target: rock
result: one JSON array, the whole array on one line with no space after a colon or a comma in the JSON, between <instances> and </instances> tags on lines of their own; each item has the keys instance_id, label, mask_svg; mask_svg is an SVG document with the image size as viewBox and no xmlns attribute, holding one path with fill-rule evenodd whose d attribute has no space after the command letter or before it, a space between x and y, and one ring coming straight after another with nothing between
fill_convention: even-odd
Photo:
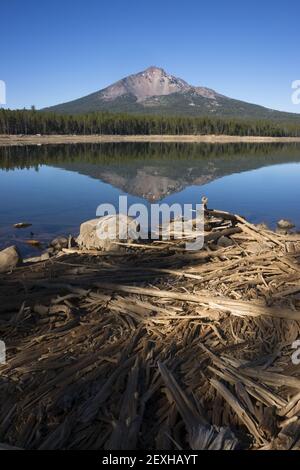
<instances>
[{"instance_id":1,"label":"rock","mask_svg":"<svg viewBox=\"0 0 300 470\"><path fill-rule=\"evenodd\" d=\"M209 244L209 249L212 251L216 251L220 248L217 244L212 242L212 243Z\"/></svg>"},{"instance_id":2,"label":"rock","mask_svg":"<svg viewBox=\"0 0 300 470\"><path fill-rule=\"evenodd\" d=\"M61 250L63 248L67 248L68 246L68 238L64 237L58 237L51 241L50 246L51 247L52 247L57 251Z\"/></svg>"},{"instance_id":3,"label":"rock","mask_svg":"<svg viewBox=\"0 0 300 470\"><path fill-rule=\"evenodd\" d=\"M15 268L18 264L22 262L22 259L16 246L12 246L0 251L0 273L3 273L8 272Z\"/></svg>"},{"instance_id":4,"label":"rock","mask_svg":"<svg viewBox=\"0 0 300 470\"><path fill-rule=\"evenodd\" d=\"M283 219L282 219L277 222L277 227L282 230L290 230L294 228L295 226L291 221Z\"/></svg>"},{"instance_id":5,"label":"rock","mask_svg":"<svg viewBox=\"0 0 300 470\"><path fill-rule=\"evenodd\" d=\"M223 248L229 247L235 245L235 244L230 238L223 236L219 238L217 244L220 247L225 247Z\"/></svg>"},{"instance_id":6,"label":"rock","mask_svg":"<svg viewBox=\"0 0 300 470\"><path fill-rule=\"evenodd\" d=\"M114 243L115 241L120 242L131 242L137 238L136 234L139 230L139 226L134 220L134 219L123 214L116 215L110 215L95 219L90 220L80 225L80 233L77 242L79 246L88 249L93 249L107 251L112 251L117 250L121 247Z\"/></svg>"},{"instance_id":7,"label":"rock","mask_svg":"<svg viewBox=\"0 0 300 470\"><path fill-rule=\"evenodd\" d=\"M41 242L38 240L32 239L28 239L30 240L25 240L25 243L32 246L39 247L41 246Z\"/></svg>"},{"instance_id":8,"label":"rock","mask_svg":"<svg viewBox=\"0 0 300 470\"><path fill-rule=\"evenodd\" d=\"M32 226L32 224L30 223L24 222L20 222L22 223L18 223L14 224L14 228L18 228L18 229L22 228L26 228Z\"/></svg>"}]
</instances>

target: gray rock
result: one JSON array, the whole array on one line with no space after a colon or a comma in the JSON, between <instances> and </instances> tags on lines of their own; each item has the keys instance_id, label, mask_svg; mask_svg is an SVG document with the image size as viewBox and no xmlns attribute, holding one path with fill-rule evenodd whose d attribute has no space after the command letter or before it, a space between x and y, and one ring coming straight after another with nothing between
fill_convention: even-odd
<instances>
[{"instance_id":1,"label":"gray rock","mask_svg":"<svg viewBox=\"0 0 300 470\"><path fill-rule=\"evenodd\" d=\"M50 246L51 247L55 248L55 250L60 250L63 248L67 248L68 246L68 238L64 237L58 237L51 241Z\"/></svg>"},{"instance_id":2,"label":"gray rock","mask_svg":"<svg viewBox=\"0 0 300 470\"><path fill-rule=\"evenodd\" d=\"M223 236L219 238L217 244L220 247L225 247L223 248L229 247L235 245L235 243L229 238L225 236Z\"/></svg>"},{"instance_id":3,"label":"gray rock","mask_svg":"<svg viewBox=\"0 0 300 470\"><path fill-rule=\"evenodd\" d=\"M88 249L93 249L105 251L114 251L120 249L120 246L113 242L131 242L137 238L136 234L138 231L138 225L132 218L122 214L110 215L95 219L90 220L80 225L80 233L77 242L79 246Z\"/></svg>"},{"instance_id":4,"label":"gray rock","mask_svg":"<svg viewBox=\"0 0 300 470\"><path fill-rule=\"evenodd\" d=\"M26 228L32 226L32 224L30 223L25 222L22 222L14 224L14 228L20 229L22 228Z\"/></svg>"},{"instance_id":5,"label":"gray rock","mask_svg":"<svg viewBox=\"0 0 300 470\"><path fill-rule=\"evenodd\" d=\"M294 228L295 226L291 221L283 219L282 219L277 222L277 224L278 228L282 230L290 230Z\"/></svg>"},{"instance_id":6,"label":"gray rock","mask_svg":"<svg viewBox=\"0 0 300 470\"><path fill-rule=\"evenodd\" d=\"M22 262L22 259L18 250L16 246L12 246L0 251L0 273L3 273L8 272L14 269L18 264Z\"/></svg>"}]
</instances>

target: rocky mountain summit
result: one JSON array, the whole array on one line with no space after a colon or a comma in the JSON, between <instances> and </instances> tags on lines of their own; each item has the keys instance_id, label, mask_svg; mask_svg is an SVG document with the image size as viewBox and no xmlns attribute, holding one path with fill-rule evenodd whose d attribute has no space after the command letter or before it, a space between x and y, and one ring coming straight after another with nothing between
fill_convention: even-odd
<instances>
[{"instance_id":1,"label":"rocky mountain summit","mask_svg":"<svg viewBox=\"0 0 300 470\"><path fill-rule=\"evenodd\" d=\"M160 67L151 66L143 71L126 77L96 92L72 101L47 108L44 110L70 114L107 111L122 113L149 114L194 116L211 116L260 119L299 120L299 115L271 110L264 107L229 98L207 87L191 85L184 80L168 73Z\"/></svg>"}]
</instances>

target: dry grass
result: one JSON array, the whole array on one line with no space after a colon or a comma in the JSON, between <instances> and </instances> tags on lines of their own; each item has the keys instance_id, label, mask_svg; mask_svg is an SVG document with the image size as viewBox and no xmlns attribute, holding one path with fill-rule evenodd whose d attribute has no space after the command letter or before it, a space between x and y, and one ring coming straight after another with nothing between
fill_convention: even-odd
<instances>
[{"instance_id":1,"label":"dry grass","mask_svg":"<svg viewBox=\"0 0 300 470\"><path fill-rule=\"evenodd\" d=\"M35 135L25 135L21 136L15 135L0 135L0 146L21 145L58 144L95 143L124 142L156 142L169 143L173 142L208 143L292 143L300 142L300 137L271 137L249 136L212 135L75 135L45 135L41 136Z\"/></svg>"}]
</instances>

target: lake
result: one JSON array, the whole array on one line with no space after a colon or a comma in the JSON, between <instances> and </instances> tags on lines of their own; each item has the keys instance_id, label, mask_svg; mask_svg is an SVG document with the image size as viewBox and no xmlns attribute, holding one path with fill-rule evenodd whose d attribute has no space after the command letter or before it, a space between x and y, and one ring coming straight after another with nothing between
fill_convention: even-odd
<instances>
[{"instance_id":1,"label":"lake","mask_svg":"<svg viewBox=\"0 0 300 470\"><path fill-rule=\"evenodd\" d=\"M111 203L118 207L119 195L127 195L129 204L140 202L149 204L158 202L199 204L203 195L209 198L209 207L239 213L254 223L264 222L273 228L281 217L291 219L300 230L300 144L206 144L114 143L110 144L22 146L0 148L0 249L15 243L25 255L37 253L37 249L27 246L25 241L30 238L41 240L44 248L56 235L77 234L81 222L95 217L97 206L102 203ZM12 225L19 222L30 222L32 226L25 229L15 229Z\"/></svg>"}]
</instances>

